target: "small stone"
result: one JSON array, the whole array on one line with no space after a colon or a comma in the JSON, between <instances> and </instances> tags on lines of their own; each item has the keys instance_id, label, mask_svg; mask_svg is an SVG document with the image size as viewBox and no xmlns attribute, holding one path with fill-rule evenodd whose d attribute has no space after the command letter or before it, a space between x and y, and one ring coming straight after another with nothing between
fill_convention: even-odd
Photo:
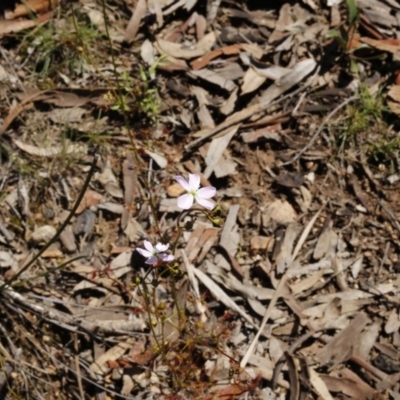
<instances>
[{"instance_id":1,"label":"small stone","mask_svg":"<svg viewBox=\"0 0 400 400\"><path fill-rule=\"evenodd\" d=\"M38 243L48 242L51 238L55 236L56 232L56 229L52 226L48 225L44 225L44 226L37 228L33 233L31 239L33 242Z\"/></svg>"},{"instance_id":2,"label":"small stone","mask_svg":"<svg viewBox=\"0 0 400 400\"><path fill-rule=\"evenodd\" d=\"M54 218L55 214L54 210L50 208L44 208L42 212L44 218L48 219L49 220Z\"/></svg>"}]
</instances>

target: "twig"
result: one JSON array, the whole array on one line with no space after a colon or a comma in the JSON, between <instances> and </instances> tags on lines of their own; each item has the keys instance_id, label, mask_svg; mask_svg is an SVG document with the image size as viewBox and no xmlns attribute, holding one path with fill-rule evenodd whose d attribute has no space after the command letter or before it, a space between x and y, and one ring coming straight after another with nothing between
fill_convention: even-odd
<instances>
[{"instance_id":1,"label":"twig","mask_svg":"<svg viewBox=\"0 0 400 400\"><path fill-rule=\"evenodd\" d=\"M315 133L311 138L307 145L298 153L296 155L292 160L280 164L280 166L284 166L289 165L297 161L313 144L317 138L323 130L332 117L339 111L348 104L358 98L357 96L352 96L344 101L340 104L333 110L331 112L324 120L317 131Z\"/></svg>"}]
</instances>

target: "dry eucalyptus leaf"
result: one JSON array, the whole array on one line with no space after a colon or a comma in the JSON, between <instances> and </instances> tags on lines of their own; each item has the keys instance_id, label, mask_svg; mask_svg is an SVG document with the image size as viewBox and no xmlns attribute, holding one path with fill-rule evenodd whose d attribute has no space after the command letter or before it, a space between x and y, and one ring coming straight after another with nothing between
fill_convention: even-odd
<instances>
[{"instance_id":1,"label":"dry eucalyptus leaf","mask_svg":"<svg viewBox=\"0 0 400 400\"><path fill-rule=\"evenodd\" d=\"M82 153L86 153L87 146L80 144L74 144L72 143L64 145L65 146L54 145L50 148L44 148L31 145L22 142L22 141L15 139L14 142L20 149L32 155L42 157L53 157L65 154Z\"/></svg>"}]
</instances>

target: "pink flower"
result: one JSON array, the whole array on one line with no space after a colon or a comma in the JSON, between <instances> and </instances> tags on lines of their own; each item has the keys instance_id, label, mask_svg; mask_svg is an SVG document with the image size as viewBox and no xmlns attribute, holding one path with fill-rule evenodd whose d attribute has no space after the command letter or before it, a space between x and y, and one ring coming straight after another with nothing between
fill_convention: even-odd
<instances>
[{"instance_id":1,"label":"pink flower","mask_svg":"<svg viewBox=\"0 0 400 400\"><path fill-rule=\"evenodd\" d=\"M189 178L188 182L184 177L180 176L175 176L174 179L185 189L187 193L178 197L177 202L178 207L185 209L190 209L195 201L200 205L208 210L212 210L214 207L214 203L208 200L216 194L216 188L212 187L206 187L200 188L200 176L197 174L189 174Z\"/></svg>"},{"instance_id":2,"label":"pink flower","mask_svg":"<svg viewBox=\"0 0 400 400\"><path fill-rule=\"evenodd\" d=\"M169 248L169 244L157 243L154 247L149 241L145 240L144 245L145 249L139 248L136 249L141 255L147 258L146 263L154 266L160 262L170 262L174 260L174 256L166 254L166 252Z\"/></svg>"}]
</instances>

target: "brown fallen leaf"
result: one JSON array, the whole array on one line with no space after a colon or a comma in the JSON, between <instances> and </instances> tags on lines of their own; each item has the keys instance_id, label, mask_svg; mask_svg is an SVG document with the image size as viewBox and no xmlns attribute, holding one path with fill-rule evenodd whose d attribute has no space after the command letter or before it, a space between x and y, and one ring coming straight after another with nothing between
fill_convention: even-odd
<instances>
[{"instance_id":1,"label":"brown fallen leaf","mask_svg":"<svg viewBox=\"0 0 400 400\"><path fill-rule=\"evenodd\" d=\"M39 25L48 21L52 16L54 12L50 12L45 14L40 15L36 20L32 19L7 20L0 20L0 35L2 35L19 32L23 30L31 28Z\"/></svg>"},{"instance_id":2,"label":"brown fallen leaf","mask_svg":"<svg viewBox=\"0 0 400 400\"><path fill-rule=\"evenodd\" d=\"M18 4L14 10L15 11L8 11L4 13L5 19L10 20L26 16L30 16L34 13L40 13L44 11L48 11L54 8L59 4L59 0L26 0L22 4Z\"/></svg>"},{"instance_id":3,"label":"brown fallen leaf","mask_svg":"<svg viewBox=\"0 0 400 400\"><path fill-rule=\"evenodd\" d=\"M379 40L373 39L366 37L361 37L359 42L365 43L379 50L391 53L396 55L400 55L400 43L398 39L389 39Z\"/></svg>"},{"instance_id":4,"label":"brown fallen leaf","mask_svg":"<svg viewBox=\"0 0 400 400\"><path fill-rule=\"evenodd\" d=\"M196 70L204 68L211 61L216 58L221 56L222 55L230 55L239 54L241 50L241 45L239 44L235 44L233 45L227 46L214 50L199 58L191 62L190 64L193 70Z\"/></svg>"},{"instance_id":5,"label":"brown fallen leaf","mask_svg":"<svg viewBox=\"0 0 400 400\"><path fill-rule=\"evenodd\" d=\"M88 189L85 193L83 198L76 211L77 215L81 213L86 209L94 205L95 205L99 204L103 197L102 195L92 190Z\"/></svg>"}]
</instances>

